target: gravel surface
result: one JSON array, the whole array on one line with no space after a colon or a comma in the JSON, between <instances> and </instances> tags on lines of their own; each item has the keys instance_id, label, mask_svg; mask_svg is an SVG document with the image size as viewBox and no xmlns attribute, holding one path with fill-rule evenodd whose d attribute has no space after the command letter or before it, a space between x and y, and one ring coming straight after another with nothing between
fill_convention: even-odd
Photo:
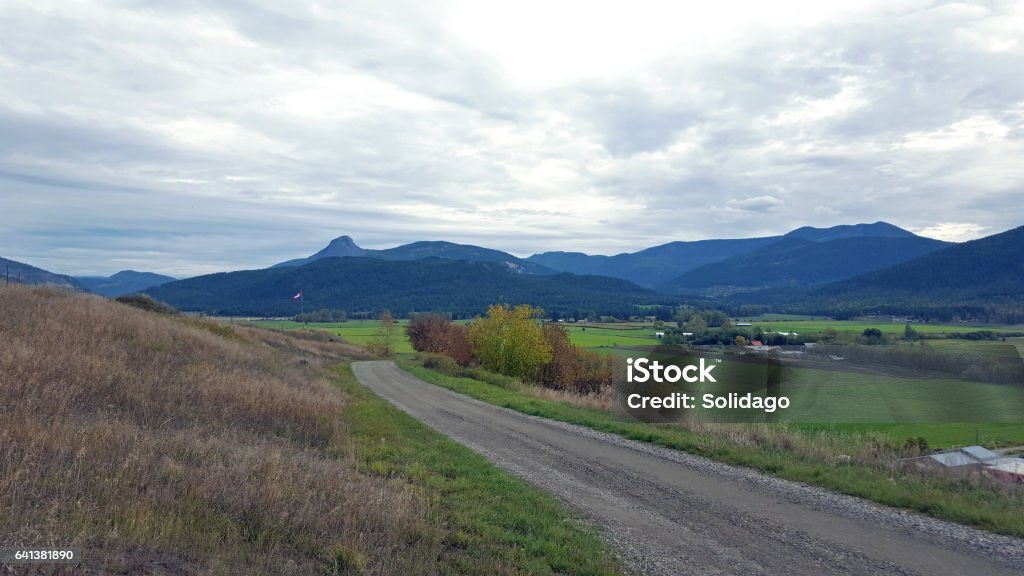
<instances>
[{"instance_id":1,"label":"gravel surface","mask_svg":"<svg viewBox=\"0 0 1024 576\"><path fill-rule=\"evenodd\" d=\"M352 367L360 382L399 408L476 451L500 467L557 496L597 528L635 573L656 575L768 574L817 576L826 574L1024 575L1024 541L886 507L816 487L772 477L750 470L572 425L526 415L480 402L419 380L390 362L359 362Z\"/></svg>"}]
</instances>

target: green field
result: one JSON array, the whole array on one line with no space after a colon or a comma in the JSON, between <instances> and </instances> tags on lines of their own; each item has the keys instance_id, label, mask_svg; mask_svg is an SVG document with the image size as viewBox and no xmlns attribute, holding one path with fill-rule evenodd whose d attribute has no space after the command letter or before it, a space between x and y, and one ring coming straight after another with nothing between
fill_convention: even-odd
<instances>
[{"instance_id":1,"label":"green field","mask_svg":"<svg viewBox=\"0 0 1024 576\"><path fill-rule=\"evenodd\" d=\"M855 320L807 319L795 320L793 316L767 315L758 317L734 319L734 322L748 322L752 324L749 330L760 326L764 331L778 332L817 333L829 329L842 333L861 334L865 329L876 328L887 334L903 334L906 322L892 322L888 317L881 317L876 320ZM957 332L963 333L982 330L989 330L996 333L1024 331L1024 326L961 324L939 324L911 323L912 328L920 334L941 335Z\"/></svg>"},{"instance_id":2,"label":"green field","mask_svg":"<svg viewBox=\"0 0 1024 576\"><path fill-rule=\"evenodd\" d=\"M1001 358L1019 358L1024 357L1024 338L1008 338L1005 342L1000 340L981 340L975 341L963 339L931 339L924 341L926 346L933 350L945 352L978 355Z\"/></svg>"},{"instance_id":3,"label":"green field","mask_svg":"<svg viewBox=\"0 0 1024 576\"><path fill-rule=\"evenodd\" d=\"M609 324L564 324L573 343L583 348L604 351L619 347L632 347L656 344L655 332L663 330L651 324L633 323L613 323ZM905 325L881 319L877 322L798 319L791 315L765 315L756 318L736 321L751 321L754 325L747 330L760 326L764 331L783 332L794 332L808 334L831 329L841 333L860 334L867 328L878 328L884 333L892 335L902 335ZM258 327L285 329L298 329L303 328L325 330L342 337L354 344L365 345L372 339L379 324L377 320L353 320L346 322L304 324L288 320L261 320L249 322ZM1005 357L1012 355L1012 351L1002 341L972 341L961 339L929 339L926 345L941 350L947 349L966 352ZM979 330L990 330L997 332L1024 331L1024 326L939 325L934 324L913 324L914 329L922 334L938 335ZM403 330L398 352L413 352ZM1024 338L1013 338L1008 341L1024 354ZM408 320L398 320L399 326L408 325Z\"/></svg>"},{"instance_id":4,"label":"green field","mask_svg":"<svg viewBox=\"0 0 1024 576\"><path fill-rule=\"evenodd\" d=\"M935 423L950 421L1001 423L1019 425L1019 430L1024 431L1024 389L1018 386L979 383L956 379L906 379L850 372L789 368L786 373L782 392L794 402L789 417L795 422L892 423L908 422ZM1016 438L1024 443L1024 433Z\"/></svg>"},{"instance_id":5,"label":"green field","mask_svg":"<svg viewBox=\"0 0 1024 576\"><path fill-rule=\"evenodd\" d=\"M653 345L657 343L654 334L657 329L650 325L624 324L601 324L584 326L574 325L567 325L566 328L569 333L571 342L583 348L605 348Z\"/></svg>"},{"instance_id":6,"label":"green field","mask_svg":"<svg viewBox=\"0 0 1024 576\"><path fill-rule=\"evenodd\" d=\"M985 424L962 423L922 424L894 424L876 423L874 424L797 424L798 428L808 431L816 431L823 430L850 433L867 433L871 432L883 434L894 442L909 438L924 437L931 449L943 449L961 447L971 445L980 445L988 447L1024 446L1024 423L1007 423Z\"/></svg>"},{"instance_id":7,"label":"green field","mask_svg":"<svg viewBox=\"0 0 1024 576\"><path fill-rule=\"evenodd\" d=\"M295 329L306 329L323 330L339 336L349 342L363 347L376 336L380 321L374 320L353 320L345 322L319 323L311 323L305 324L288 320L260 320L247 322L253 326L265 328L294 330ZM405 333L404 327L409 324L407 320L397 320L400 327L398 344L395 352L402 353L411 353L413 350Z\"/></svg>"},{"instance_id":8,"label":"green field","mask_svg":"<svg viewBox=\"0 0 1024 576\"><path fill-rule=\"evenodd\" d=\"M654 333L656 329L652 325L632 324L575 325L566 325L572 342L584 348L591 349L649 345L656 344ZM246 322L258 327L278 329L311 329L327 331L337 335L354 344L365 346L376 334L379 324L378 320L353 320L345 322L303 324L289 320L259 320ZM404 332L404 327L408 325L408 320L399 320L398 323L402 328L397 352L414 352Z\"/></svg>"}]
</instances>

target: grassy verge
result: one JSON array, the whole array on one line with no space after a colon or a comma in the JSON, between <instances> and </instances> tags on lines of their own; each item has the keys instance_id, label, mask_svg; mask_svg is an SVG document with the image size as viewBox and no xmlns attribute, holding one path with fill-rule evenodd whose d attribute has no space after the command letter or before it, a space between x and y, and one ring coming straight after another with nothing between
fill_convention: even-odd
<instances>
[{"instance_id":1,"label":"grassy verge","mask_svg":"<svg viewBox=\"0 0 1024 576\"><path fill-rule=\"evenodd\" d=\"M972 525L1000 533L1024 537L1024 492L1012 487L1003 487L979 478L963 479L940 478L916 474L880 460L877 464L840 463L834 458L836 449L862 449L868 457L871 451L884 448L875 436L840 430L780 430L748 425L743 429L733 427L745 441L740 443L711 427L701 430L620 421L605 410L581 407L562 401L539 398L518 390L503 387L469 378L454 377L424 368L413 361L402 361L402 367L423 380L489 403L525 413L580 425L632 439L705 456L726 463L754 468L779 477L820 486L887 505L919 511L935 517ZM806 450L793 450L792 443L805 443Z\"/></svg>"},{"instance_id":2,"label":"grassy verge","mask_svg":"<svg viewBox=\"0 0 1024 576\"><path fill-rule=\"evenodd\" d=\"M359 385L347 364L337 368L337 381L350 400L344 414L357 460L365 472L408 484L425 495L429 504L431 525L443 526L443 546L439 555L440 571L447 574L616 574L619 568L596 536L571 521L563 507L552 497L499 470L476 453L432 430Z\"/></svg>"}]
</instances>

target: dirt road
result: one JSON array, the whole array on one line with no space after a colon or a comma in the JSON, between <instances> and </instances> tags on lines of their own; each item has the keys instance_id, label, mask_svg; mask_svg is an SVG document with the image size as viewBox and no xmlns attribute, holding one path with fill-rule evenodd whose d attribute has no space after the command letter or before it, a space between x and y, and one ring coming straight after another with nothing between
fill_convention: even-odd
<instances>
[{"instance_id":1,"label":"dirt road","mask_svg":"<svg viewBox=\"0 0 1024 576\"><path fill-rule=\"evenodd\" d=\"M765 574L818 576L827 574L997 575L1024 575L1024 540L999 536L907 512L890 509L814 487L772 478L752 471L562 423L529 416L485 404L419 380L388 362L362 362L352 365L356 376L364 385L428 425L479 452L500 467L552 493L588 518L638 573L658 575Z\"/></svg>"}]
</instances>

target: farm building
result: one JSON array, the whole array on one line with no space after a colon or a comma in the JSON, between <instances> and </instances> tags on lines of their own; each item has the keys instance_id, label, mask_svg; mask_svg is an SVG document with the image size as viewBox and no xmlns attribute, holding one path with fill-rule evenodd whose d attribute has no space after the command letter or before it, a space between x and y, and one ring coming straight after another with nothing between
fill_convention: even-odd
<instances>
[{"instance_id":1,"label":"farm building","mask_svg":"<svg viewBox=\"0 0 1024 576\"><path fill-rule=\"evenodd\" d=\"M999 455L992 452L980 446L970 446L962 448L934 453L923 458L923 465L948 469L953 469L968 466L978 467L987 462L999 459Z\"/></svg>"},{"instance_id":2,"label":"farm building","mask_svg":"<svg viewBox=\"0 0 1024 576\"><path fill-rule=\"evenodd\" d=\"M1008 480L1018 483L1024 483L1024 459L1015 457L1003 457L988 461L984 465L984 470L993 476L1001 479Z\"/></svg>"}]
</instances>

